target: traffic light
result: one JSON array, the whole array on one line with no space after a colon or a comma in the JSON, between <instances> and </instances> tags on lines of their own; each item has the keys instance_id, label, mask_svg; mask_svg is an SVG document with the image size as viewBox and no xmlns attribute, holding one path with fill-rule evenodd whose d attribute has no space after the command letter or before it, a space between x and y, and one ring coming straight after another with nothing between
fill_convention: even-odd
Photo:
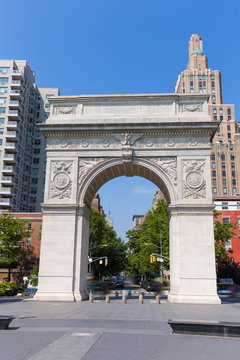
<instances>
[{"instance_id":1,"label":"traffic light","mask_svg":"<svg viewBox=\"0 0 240 360\"><path fill-rule=\"evenodd\" d=\"M156 261L156 257L152 255L150 255L150 263L154 263Z\"/></svg>"},{"instance_id":2,"label":"traffic light","mask_svg":"<svg viewBox=\"0 0 240 360\"><path fill-rule=\"evenodd\" d=\"M108 264L108 258L106 256L105 261L105 266L109 265Z\"/></svg>"}]
</instances>

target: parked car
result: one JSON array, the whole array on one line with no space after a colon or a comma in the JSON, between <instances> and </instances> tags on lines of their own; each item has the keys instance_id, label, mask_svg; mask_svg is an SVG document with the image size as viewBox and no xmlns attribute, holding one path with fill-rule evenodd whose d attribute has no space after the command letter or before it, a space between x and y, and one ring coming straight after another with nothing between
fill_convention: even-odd
<instances>
[{"instance_id":1,"label":"parked car","mask_svg":"<svg viewBox=\"0 0 240 360\"><path fill-rule=\"evenodd\" d=\"M120 280L117 280L116 284L116 288L119 289L120 288L124 288L124 281L122 279L118 279Z\"/></svg>"},{"instance_id":2,"label":"parked car","mask_svg":"<svg viewBox=\"0 0 240 360\"><path fill-rule=\"evenodd\" d=\"M221 278L217 279L217 293L220 295L225 295L232 296L234 295L234 291L235 287L231 278Z\"/></svg>"}]
</instances>

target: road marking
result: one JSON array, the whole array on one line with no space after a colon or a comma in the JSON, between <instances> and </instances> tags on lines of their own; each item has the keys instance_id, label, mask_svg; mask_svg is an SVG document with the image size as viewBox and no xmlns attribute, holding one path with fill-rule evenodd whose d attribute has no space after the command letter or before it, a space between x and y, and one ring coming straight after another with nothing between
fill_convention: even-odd
<instances>
[{"instance_id":1,"label":"road marking","mask_svg":"<svg viewBox=\"0 0 240 360\"><path fill-rule=\"evenodd\" d=\"M72 336L90 336L95 334L87 333L79 333L75 332L70 335Z\"/></svg>"}]
</instances>

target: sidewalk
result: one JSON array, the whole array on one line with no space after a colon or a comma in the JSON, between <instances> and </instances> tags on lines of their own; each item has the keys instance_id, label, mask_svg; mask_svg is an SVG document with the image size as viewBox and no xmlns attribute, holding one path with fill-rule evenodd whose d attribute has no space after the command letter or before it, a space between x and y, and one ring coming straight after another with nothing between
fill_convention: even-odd
<instances>
[{"instance_id":1,"label":"sidewalk","mask_svg":"<svg viewBox=\"0 0 240 360\"><path fill-rule=\"evenodd\" d=\"M188 305L163 303L158 305L150 298L144 299L144 304L138 304L138 298L129 299L126 305L121 303L121 299L114 299L108 304L100 300L92 304L87 302L77 303L42 303L20 298L0 299L0 315L14 315L15 319L8 330L0 332L0 360L27 360L79 359L90 360L155 359L167 360L210 359L231 359L239 356L240 346L240 338L226 338L174 335L170 334L170 328L167 323L168 319L210 320L217 321L240 321L240 303L224 299L227 304L219 305Z\"/></svg>"}]
</instances>

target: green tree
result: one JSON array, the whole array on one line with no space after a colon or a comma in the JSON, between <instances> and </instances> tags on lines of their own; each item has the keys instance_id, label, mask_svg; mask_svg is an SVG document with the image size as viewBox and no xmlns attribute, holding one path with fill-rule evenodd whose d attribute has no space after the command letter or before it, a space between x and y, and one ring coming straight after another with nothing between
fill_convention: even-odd
<instances>
[{"instance_id":1,"label":"green tree","mask_svg":"<svg viewBox=\"0 0 240 360\"><path fill-rule=\"evenodd\" d=\"M30 256L32 252L32 248L26 244L25 239L31 234L27 229L26 222L20 219L13 217L10 213L4 212L0 218L0 266L8 268L8 281L11 281L11 269L16 267L21 266L25 259Z\"/></svg>"},{"instance_id":2,"label":"green tree","mask_svg":"<svg viewBox=\"0 0 240 360\"><path fill-rule=\"evenodd\" d=\"M158 203L155 209L149 211L145 220L138 230L130 230L126 233L129 240L127 244L128 248L128 260L127 271L131 276L146 275L147 278L151 278L160 273L160 262L156 261L154 263L150 263L150 254L155 253L160 254L160 222L162 222L161 230L162 242L162 254L164 257L163 268L168 269L169 267L169 225L167 213L168 205L162 198Z\"/></svg>"},{"instance_id":3,"label":"green tree","mask_svg":"<svg viewBox=\"0 0 240 360\"><path fill-rule=\"evenodd\" d=\"M105 266L104 261L101 265L98 261L92 263L92 268L95 275L101 274L103 276L110 275L115 275L119 273L124 269L126 261L126 251L127 247L121 239L117 237L117 235L113 228L108 225L106 221L106 217L104 213L100 213L93 209L92 210L92 214L90 219L89 240L89 248L93 248L91 251L91 257L98 257L107 256L108 262L107 266ZM105 246L98 246L103 245Z\"/></svg>"},{"instance_id":4,"label":"green tree","mask_svg":"<svg viewBox=\"0 0 240 360\"><path fill-rule=\"evenodd\" d=\"M231 223L221 223L218 219L220 213L215 210L214 211L214 229L215 247L215 251L216 261L218 262L223 260L228 261L230 261L230 259L227 252L225 248L225 243L227 240L232 238L235 234L234 229L236 229L236 225Z\"/></svg>"}]
</instances>

